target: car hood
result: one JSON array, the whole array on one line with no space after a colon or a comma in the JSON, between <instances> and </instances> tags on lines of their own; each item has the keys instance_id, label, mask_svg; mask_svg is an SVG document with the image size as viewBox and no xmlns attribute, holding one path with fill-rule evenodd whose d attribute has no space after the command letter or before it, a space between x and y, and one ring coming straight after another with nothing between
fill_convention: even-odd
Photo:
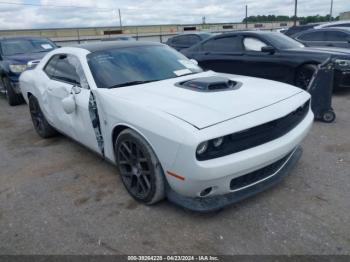
<instances>
[{"instance_id":1,"label":"car hood","mask_svg":"<svg viewBox=\"0 0 350 262\"><path fill-rule=\"evenodd\" d=\"M202 129L216 124L269 106L289 98L303 91L296 87L278 82L250 77L235 75L221 74L210 71L202 73L140 85L111 89L105 89L104 93L111 99L119 99L128 100L136 105L159 110L184 121L199 129ZM223 76L228 78L241 84L240 88L232 90L207 92L195 91L185 88L177 86L176 84L183 81L207 76Z\"/></svg>"},{"instance_id":2,"label":"car hood","mask_svg":"<svg viewBox=\"0 0 350 262\"><path fill-rule=\"evenodd\" d=\"M4 58L8 61L11 61L12 63L21 64L26 64L30 61L36 60L40 60L48 53L46 52L41 52L39 53L19 54L15 55L7 56Z\"/></svg>"}]
</instances>

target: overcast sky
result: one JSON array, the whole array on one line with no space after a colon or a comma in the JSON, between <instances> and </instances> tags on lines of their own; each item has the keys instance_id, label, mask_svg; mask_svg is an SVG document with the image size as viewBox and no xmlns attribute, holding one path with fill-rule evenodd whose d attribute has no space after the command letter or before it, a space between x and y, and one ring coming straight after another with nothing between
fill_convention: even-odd
<instances>
[{"instance_id":1,"label":"overcast sky","mask_svg":"<svg viewBox=\"0 0 350 262\"><path fill-rule=\"evenodd\" d=\"M122 15L122 21L124 25L162 24L174 23L178 24L185 23L200 23L204 15L208 23L217 22L241 22L244 17L245 11L245 5L248 4L249 10L249 15L266 15L270 14L281 15L293 15L294 9L294 0L0 0L0 29L42 28L63 27L75 27L106 26L119 25L119 22L116 9L120 8ZM323 15L329 14L331 0L298 0L298 16L314 15L318 14ZM350 0L334 0L333 14L336 16L341 12L350 11ZM42 5L42 7L30 6L31 4L38 5ZM14 3L28 4L22 6ZM65 7L57 7L59 5Z\"/></svg>"}]
</instances>

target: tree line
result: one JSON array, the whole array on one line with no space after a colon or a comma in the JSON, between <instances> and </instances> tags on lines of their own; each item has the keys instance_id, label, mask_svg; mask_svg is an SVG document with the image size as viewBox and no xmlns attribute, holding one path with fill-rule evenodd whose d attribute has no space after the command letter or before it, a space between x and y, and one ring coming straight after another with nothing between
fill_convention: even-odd
<instances>
[{"instance_id":1,"label":"tree line","mask_svg":"<svg viewBox=\"0 0 350 262\"><path fill-rule=\"evenodd\" d=\"M294 17L295 16L289 16L277 15L279 16L273 15L259 15L257 16L250 16L246 18L243 19L243 22L254 23L266 22L283 21L281 22L289 21L293 21ZM301 23L299 24L315 23L322 22L326 22L330 21L330 15L320 16L322 15L314 15L316 16L297 17L297 20ZM339 20L339 16L335 17L332 17L332 21L336 21Z\"/></svg>"}]
</instances>

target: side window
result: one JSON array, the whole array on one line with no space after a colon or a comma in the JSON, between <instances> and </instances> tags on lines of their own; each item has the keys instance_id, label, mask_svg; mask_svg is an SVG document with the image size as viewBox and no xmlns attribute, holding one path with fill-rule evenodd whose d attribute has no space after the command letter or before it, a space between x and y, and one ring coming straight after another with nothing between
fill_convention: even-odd
<instances>
[{"instance_id":1,"label":"side window","mask_svg":"<svg viewBox=\"0 0 350 262\"><path fill-rule=\"evenodd\" d=\"M179 36L174 38L172 43L175 44L182 45L186 43L186 41L185 36Z\"/></svg>"},{"instance_id":2,"label":"side window","mask_svg":"<svg viewBox=\"0 0 350 262\"><path fill-rule=\"evenodd\" d=\"M200 42L200 38L198 36L194 35L188 35L187 38L187 44L191 45L198 44L196 43Z\"/></svg>"},{"instance_id":3,"label":"side window","mask_svg":"<svg viewBox=\"0 0 350 262\"><path fill-rule=\"evenodd\" d=\"M53 57L48 63L45 67L44 70L49 77L59 81L67 82L67 83L79 85L84 88L88 88L88 84L80 62L76 57L72 55L61 54Z\"/></svg>"},{"instance_id":4,"label":"side window","mask_svg":"<svg viewBox=\"0 0 350 262\"><path fill-rule=\"evenodd\" d=\"M343 32L337 31L327 31L325 32L326 38L327 41L332 41L345 42L347 37L347 34Z\"/></svg>"},{"instance_id":5,"label":"side window","mask_svg":"<svg viewBox=\"0 0 350 262\"><path fill-rule=\"evenodd\" d=\"M246 37L243 42L246 51L257 51L261 52L262 47L268 46L265 43L260 40L256 38L250 37Z\"/></svg>"},{"instance_id":6,"label":"side window","mask_svg":"<svg viewBox=\"0 0 350 262\"><path fill-rule=\"evenodd\" d=\"M204 51L217 52L237 52L242 51L242 44L240 40L241 38L237 36L233 36L229 37L223 37L219 38L211 39L202 44L202 50Z\"/></svg>"},{"instance_id":7,"label":"side window","mask_svg":"<svg viewBox=\"0 0 350 262\"><path fill-rule=\"evenodd\" d=\"M317 31L313 32L307 33L301 35L298 39L308 41L325 41L325 35L324 31Z\"/></svg>"},{"instance_id":8,"label":"side window","mask_svg":"<svg viewBox=\"0 0 350 262\"><path fill-rule=\"evenodd\" d=\"M53 78L54 76L55 70L55 66L58 60L59 56L57 55L56 55L52 57L49 61L44 68L44 72L49 76L47 77Z\"/></svg>"}]
</instances>

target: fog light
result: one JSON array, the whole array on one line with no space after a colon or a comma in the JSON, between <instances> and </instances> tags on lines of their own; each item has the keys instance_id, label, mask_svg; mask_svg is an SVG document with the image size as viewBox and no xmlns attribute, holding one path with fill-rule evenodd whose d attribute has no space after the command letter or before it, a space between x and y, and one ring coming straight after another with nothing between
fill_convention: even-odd
<instances>
[{"instance_id":1,"label":"fog light","mask_svg":"<svg viewBox=\"0 0 350 262\"><path fill-rule=\"evenodd\" d=\"M210 188L207 188L201 191L199 195L201 196L199 197L204 197L210 194L211 193L213 188L212 187L208 187Z\"/></svg>"},{"instance_id":2,"label":"fog light","mask_svg":"<svg viewBox=\"0 0 350 262\"><path fill-rule=\"evenodd\" d=\"M207 150L208 146L208 143L207 141L205 142L200 143L198 147L197 146L197 151L196 151L198 155L204 154L203 153Z\"/></svg>"},{"instance_id":3,"label":"fog light","mask_svg":"<svg viewBox=\"0 0 350 262\"><path fill-rule=\"evenodd\" d=\"M224 140L223 137L219 137L221 138L214 139L213 142L214 147L220 147L222 144Z\"/></svg>"}]
</instances>

